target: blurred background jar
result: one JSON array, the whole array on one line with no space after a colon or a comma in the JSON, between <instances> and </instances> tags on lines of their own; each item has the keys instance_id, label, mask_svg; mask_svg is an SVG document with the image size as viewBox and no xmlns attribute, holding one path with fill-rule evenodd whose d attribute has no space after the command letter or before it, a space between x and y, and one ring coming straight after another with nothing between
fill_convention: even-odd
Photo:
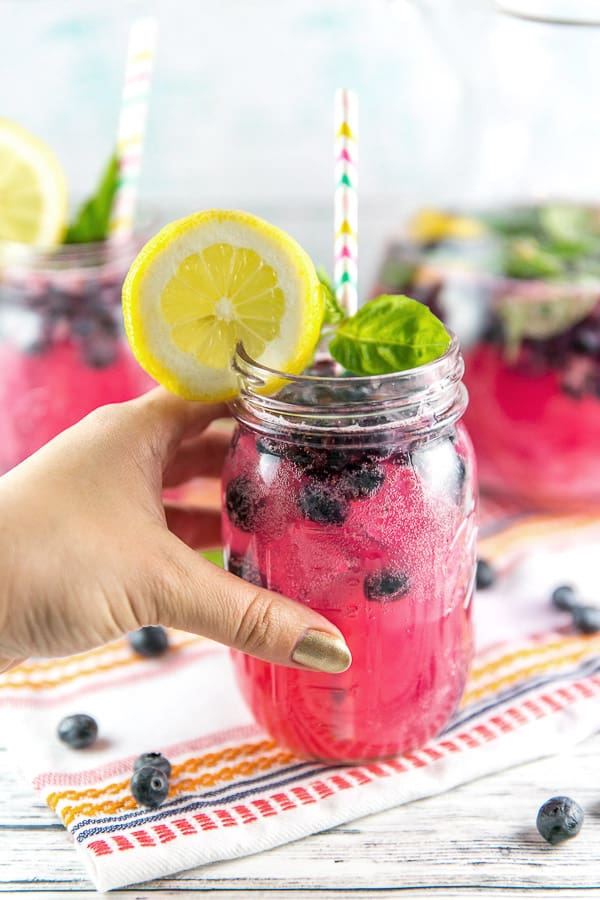
<instances>
[{"instance_id":1,"label":"blurred background jar","mask_svg":"<svg viewBox=\"0 0 600 900\"><path fill-rule=\"evenodd\" d=\"M0 37L0 55L10 74L0 89L0 368L0 474L12 468L57 434L100 405L134 398L154 384L134 360L124 335L121 307L121 289L128 267L155 226L147 214L140 215L138 197L130 205L119 191L123 182L133 185L132 168L124 169L116 158L119 116L127 54L128 29L134 15L139 17L143 4L128 4L120 20L114 7L83 2L78 5L38 2L28 4L2 3L0 11L5 26ZM111 38L115 48L102 59L82 38L88 32L99 40Z\"/></svg>"},{"instance_id":2,"label":"blurred background jar","mask_svg":"<svg viewBox=\"0 0 600 900\"><path fill-rule=\"evenodd\" d=\"M472 47L460 54L458 5L419 0L419 6L449 63L454 66L461 89L465 133L464 154L472 175L463 174L463 187L446 203L430 203L413 213L399 237L389 244L373 292L405 292L430 305L458 333L464 348L470 404L465 419L476 450L482 488L539 506L564 507L600 504L600 244L599 168L594 157L600 144L597 122L591 114L593 81L600 73L600 12L598 4L536 0L471 4Z\"/></svg>"}]
</instances>

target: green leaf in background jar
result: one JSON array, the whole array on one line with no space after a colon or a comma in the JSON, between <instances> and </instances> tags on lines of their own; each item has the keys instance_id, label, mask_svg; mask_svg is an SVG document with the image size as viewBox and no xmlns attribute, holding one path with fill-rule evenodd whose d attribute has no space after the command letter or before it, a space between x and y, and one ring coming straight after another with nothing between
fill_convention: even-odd
<instances>
[{"instance_id":1,"label":"green leaf in background jar","mask_svg":"<svg viewBox=\"0 0 600 900\"><path fill-rule=\"evenodd\" d=\"M323 290L324 304L324 313L323 324L336 324L342 321L345 317L346 313L337 300L332 283L324 267L318 267L316 271Z\"/></svg>"},{"instance_id":2,"label":"green leaf in background jar","mask_svg":"<svg viewBox=\"0 0 600 900\"><path fill-rule=\"evenodd\" d=\"M561 334L588 316L598 303L598 288L575 292L574 290L567 295L551 295L545 290L541 296L520 295L514 292L501 297L497 302L498 314L502 323L505 337L505 347L507 358L514 361L524 339L545 340Z\"/></svg>"},{"instance_id":3,"label":"green leaf in background jar","mask_svg":"<svg viewBox=\"0 0 600 900\"><path fill-rule=\"evenodd\" d=\"M357 375L374 375L392 373L421 366L442 356L449 347L451 339L442 322L424 305L403 295L383 295L363 305L356 314L342 323L339 327L336 335L329 345L330 354L347 369Z\"/></svg>"},{"instance_id":4,"label":"green leaf in background jar","mask_svg":"<svg viewBox=\"0 0 600 900\"><path fill-rule=\"evenodd\" d=\"M505 273L509 277L523 279L534 279L555 278L563 273L563 263L551 253L545 250L535 238L523 238L509 242L506 248L503 268Z\"/></svg>"},{"instance_id":5,"label":"green leaf in background jar","mask_svg":"<svg viewBox=\"0 0 600 900\"><path fill-rule=\"evenodd\" d=\"M113 201L119 182L119 165L117 155L112 155L104 171L100 182L93 196L82 205L67 231L64 243L87 243L105 240L108 234L108 229Z\"/></svg>"},{"instance_id":6,"label":"green leaf in background jar","mask_svg":"<svg viewBox=\"0 0 600 900\"><path fill-rule=\"evenodd\" d=\"M543 206L539 211L540 221L552 249L556 253L572 259L591 251L598 246L598 231L595 225L594 217L590 209L579 205L567 204Z\"/></svg>"}]
</instances>

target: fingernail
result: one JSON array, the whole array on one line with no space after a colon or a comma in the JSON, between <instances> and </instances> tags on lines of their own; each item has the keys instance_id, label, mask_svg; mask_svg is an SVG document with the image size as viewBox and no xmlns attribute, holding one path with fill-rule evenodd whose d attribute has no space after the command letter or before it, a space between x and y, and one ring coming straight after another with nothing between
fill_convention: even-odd
<instances>
[{"instance_id":1,"label":"fingernail","mask_svg":"<svg viewBox=\"0 0 600 900\"><path fill-rule=\"evenodd\" d=\"M311 669L327 673L341 673L348 669L352 661L352 657L349 649L343 640L327 633L316 630L307 630L295 646L291 656L292 661Z\"/></svg>"}]
</instances>

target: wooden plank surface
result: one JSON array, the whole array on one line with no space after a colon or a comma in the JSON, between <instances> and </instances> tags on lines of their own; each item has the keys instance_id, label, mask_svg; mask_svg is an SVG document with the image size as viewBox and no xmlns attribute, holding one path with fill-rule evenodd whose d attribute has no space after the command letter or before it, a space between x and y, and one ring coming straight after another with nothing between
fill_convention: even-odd
<instances>
[{"instance_id":1,"label":"wooden plank surface","mask_svg":"<svg viewBox=\"0 0 600 900\"><path fill-rule=\"evenodd\" d=\"M243 897L294 900L312 894L320 900L378 898L406 895L412 898L473 897L600 898L600 735L561 755L521 766L469 784L442 795L405 805L255 856L215 864L107 895L111 898L165 898L200 892L203 898ZM52 813L16 778L5 752L0 752L0 892L9 896L26 893L29 898L88 897L94 895L65 832ZM563 793L574 797L587 813L580 836L557 847L548 846L538 835L534 824L538 807L551 796Z\"/></svg>"}]
</instances>

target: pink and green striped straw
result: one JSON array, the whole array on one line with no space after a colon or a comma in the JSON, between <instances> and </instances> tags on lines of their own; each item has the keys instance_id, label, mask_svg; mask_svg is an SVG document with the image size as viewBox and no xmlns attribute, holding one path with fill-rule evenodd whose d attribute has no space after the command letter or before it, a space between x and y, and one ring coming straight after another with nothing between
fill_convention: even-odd
<instances>
[{"instance_id":1,"label":"pink and green striped straw","mask_svg":"<svg viewBox=\"0 0 600 900\"><path fill-rule=\"evenodd\" d=\"M144 17L134 21L130 29L125 76L117 135L117 152L119 164L119 183L112 206L109 228L109 240L116 241L130 237L134 231L136 211L139 197L139 188L152 74L154 63L158 30L157 20L153 17Z\"/></svg>"},{"instance_id":2,"label":"pink and green striped straw","mask_svg":"<svg viewBox=\"0 0 600 900\"><path fill-rule=\"evenodd\" d=\"M338 89L335 95L335 184L334 207L334 287L337 300L350 316L358 309L358 249L357 245L358 231L358 204L357 187L358 165L358 97L352 90Z\"/></svg>"}]
</instances>

